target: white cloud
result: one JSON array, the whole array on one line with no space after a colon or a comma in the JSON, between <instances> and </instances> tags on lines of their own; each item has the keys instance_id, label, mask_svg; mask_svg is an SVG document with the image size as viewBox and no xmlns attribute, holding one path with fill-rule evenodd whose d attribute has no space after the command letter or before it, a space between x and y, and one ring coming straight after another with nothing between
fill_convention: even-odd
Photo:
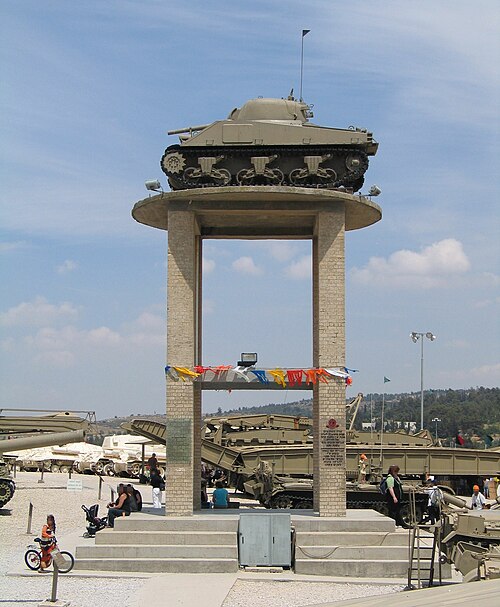
<instances>
[{"instance_id":1,"label":"white cloud","mask_svg":"<svg viewBox=\"0 0 500 607\"><path fill-rule=\"evenodd\" d=\"M31 302L23 302L9 309L5 312L0 313L0 324L6 326L21 326L25 325L32 326L40 326L53 324L61 320L74 319L78 316L78 310L73 305L67 302L58 305L50 304L44 297L38 296Z\"/></svg>"},{"instance_id":2,"label":"white cloud","mask_svg":"<svg viewBox=\"0 0 500 607\"><path fill-rule=\"evenodd\" d=\"M65 274L74 271L78 266L78 264L72 260L65 260L63 263L58 266L57 267L57 272L60 274Z\"/></svg>"},{"instance_id":3,"label":"white cloud","mask_svg":"<svg viewBox=\"0 0 500 607\"><path fill-rule=\"evenodd\" d=\"M445 285L452 277L462 274L470 269L470 263L462 247L462 243L454 239L445 239L424 248L420 253L404 249L393 253L388 258L372 257L364 268L352 268L351 273L352 279L359 284L377 286L396 286L422 288L431 288Z\"/></svg>"},{"instance_id":4,"label":"white cloud","mask_svg":"<svg viewBox=\"0 0 500 607\"><path fill-rule=\"evenodd\" d=\"M210 259L204 257L202 263L202 269L204 274L208 274L214 271L216 265L214 260Z\"/></svg>"},{"instance_id":5,"label":"white cloud","mask_svg":"<svg viewBox=\"0 0 500 607\"><path fill-rule=\"evenodd\" d=\"M15 250L23 249L28 247L29 246L27 242L25 241L15 241L13 242L4 242L0 243L0 253L9 252Z\"/></svg>"},{"instance_id":6,"label":"white cloud","mask_svg":"<svg viewBox=\"0 0 500 607\"><path fill-rule=\"evenodd\" d=\"M266 248L274 259L281 262L286 262L293 258L297 250L297 244L289 241L281 241L271 241L265 242Z\"/></svg>"},{"instance_id":7,"label":"white cloud","mask_svg":"<svg viewBox=\"0 0 500 607\"><path fill-rule=\"evenodd\" d=\"M286 268L285 272L288 277L295 280L300 280L307 279L311 277L312 269L312 255L307 255L302 257L297 261L291 264Z\"/></svg>"},{"instance_id":8,"label":"white cloud","mask_svg":"<svg viewBox=\"0 0 500 607\"><path fill-rule=\"evenodd\" d=\"M252 257L247 256L243 256L235 260L232 264L233 269L240 273L256 275L262 274L262 269L257 266L254 261Z\"/></svg>"},{"instance_id":9,"label":"white cloud","mask_svg":"<svg viewBox=\"0 0 500 607\"><path fill-rule=\"evenodd\" d=\"M500 363L484 365L471 369L470 372L471 376L479 379L483 378L492 377L496 382L500 382Z\"/></svg>"}]
</instances>

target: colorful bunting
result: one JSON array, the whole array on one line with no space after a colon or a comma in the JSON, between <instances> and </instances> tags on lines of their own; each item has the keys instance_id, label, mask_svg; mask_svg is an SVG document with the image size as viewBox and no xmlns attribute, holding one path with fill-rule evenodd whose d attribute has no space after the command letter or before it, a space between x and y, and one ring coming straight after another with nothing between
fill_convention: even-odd
<instances>
[{"instance_id":1,"label":"colorful bunting","mask_svg":"<svg viewBox=\"0 0 500 607\"><path fill-rule=\"evenodd\" d=\"M209 381L230 381L242 379L248 382L253 381L248 372L253 374L260 384L270 384L269 376L273 378L275 383L285 388L301 387L305 378L306 385L315 385L319 382L328 383L330 379L334 377L344 379L347 386L353 384L349 372L358 372L345 367L327 368L292 369L285 370L278 368L269 370L252 368L243 366L220 365L215 367L209 366L196 365L192 368L166 365L165 374L175 381L185 382L189 380L194 381L198 379ZM209 372L213 372L213 377L206 380L205 376ZM234 374L227 379L227 374L230 370ZM384 377L385 382L390 380Z\"/></svg>"},{"instance_id":2,"label":"colorful bunting","mask_svg":"<svg viewBox=\"0 0 500 607\"><path fill-rule=\"evenodd\" d=\"M267 384L269 384L269 381L266 375L266 371L264 370L259 370L251 369L250 371L256 376L260 383Z\"/></svg>"},{"instance_id":3,"label":"colorful bunting","mask_svg":"<svg viewBox=\"0 0 500 607\"><path fill-rule=\"evenodd\" d=\"M287 370L287 380L289 384L290 387L294 387L296 385L300 386L301 384L302 386L302 379L304 372L302 369L297 369L295 370Z\"/></svg>"},{"instance_id":4,"label":"colorful bunting","mask_svg":"<svg viewBox=\"0 0 500 607\"><path fill-rule=\"evenodd\" d=\"M282 385L282 387L286 387L285 378L285 374L283 370L281 369L275 369L273 370L268 370L269 374L273 376L276 383L280 385Z\"/></svg>"}]
</instances>

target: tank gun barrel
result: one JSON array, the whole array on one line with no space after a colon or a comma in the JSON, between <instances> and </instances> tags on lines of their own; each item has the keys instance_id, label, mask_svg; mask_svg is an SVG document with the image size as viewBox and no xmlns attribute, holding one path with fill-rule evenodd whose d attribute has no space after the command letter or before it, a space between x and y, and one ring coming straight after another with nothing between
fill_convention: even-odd
<instances>
[{"instance_id":1,"label":"tank gun barrel","mask_svg":"<svg viewBox=\"0 0 500 607\"><path fill-rule=\"evenodd\" d=\"M80 442L84 441L86 430L77 430L68 432L39 434L34 436L11 439L0 440L0 455L20 450L47 446L60 445L76 442Z\"/></svg>"},{"instance_id":2,"label":"tank gun barrel","mask_svg":"<svg viewBox=\"0 0 500 607\"><path fill-rule=\"evenodd\" d=\"M200 131L210 126L210 124L204 124L206 125L202 125L189 127L179 129L171 130L166 133L169 135L173 135L189 133Z\"/></svg>"}]
</instances>

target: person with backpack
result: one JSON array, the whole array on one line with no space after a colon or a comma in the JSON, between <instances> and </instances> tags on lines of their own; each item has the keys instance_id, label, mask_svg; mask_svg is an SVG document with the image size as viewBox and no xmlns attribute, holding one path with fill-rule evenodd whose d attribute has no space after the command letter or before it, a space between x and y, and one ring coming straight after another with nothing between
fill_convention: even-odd
<instances>
[{"instance_id":1,"label":"person with backpack","mask_svg":"<svg viewBox=\"0 0 500 607\"><path fill-rule=\"evenodd\" d=\"M440 519L441 511L441 504L443 497L442 492L437 485L437 481L428 481L428 487L427 492L429 496L427 507L427 509L429 524L431 525L435 524L436 521Z\"/></svg>"},{"instance_id":2,"label":"person with backpack","mask_svg":"<svg viewBox=\"0 0 500 607\"><path fill-rule=\"evenodd\" d=\"M401 516L401 503L403 495L403 491L402 484L398 476L400 468L396 465L390 465L385 482L387 488L385 492L386 500L389 512L389 516L395 520L397 526L405 526Z\"/></svg>"}]
</instances>

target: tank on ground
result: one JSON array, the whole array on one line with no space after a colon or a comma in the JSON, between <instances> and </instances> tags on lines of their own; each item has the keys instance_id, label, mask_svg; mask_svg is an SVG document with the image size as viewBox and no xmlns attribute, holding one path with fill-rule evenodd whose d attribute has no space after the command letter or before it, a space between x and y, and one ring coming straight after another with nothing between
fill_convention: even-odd
<instances>
[{"instance_id":1,"label":"tank on ground","mask_svg":"<svg viewBox=\"0 0 500 607\"><path fill-rule=\"evenodd\" d=\"M106 474L110 476L125 476L138 477L142 469L142 445L145 445L145 461L155 452L158 460L160 473L163 475L166 458L166 448L159 445L152 445L148 439L134 435L112 435L104 438L102 449L102 455L98 460L93 463L92 468L97 474Z\"/></svg>"},{"instance_id":2,"label":"tank on ground","mask_svg":"<svg viewBox=\"0 0 500 607\"><path fill-rule=\"evenodd\" d=\"M51 445L61 445L71 442L83 440L85 436L85 430L77 430L68 432L43 433L33 436L18 438L0 440L0 508L7 504L13 496L16 488L13 480L8 476L9 472L2 456L22 449L39 447Z\"/></svg>"},{"instance_id":3,"label":"tank on ground","mask_svg":"<svg viewBox=\"0 0 500 607\"><path fill-rule=\"evenodd\" d=\"M170 187L174 190L204 187L271 185L335 189L344 188L354 192L362 187L365 173L368 167L368 157L376 154L378 145L373 139L372 133L358 127L338 128L325 127L308 122L313 117L312 106L290 96L286 99L258 98L247 101L242 107L233 109L226 120L220 120L209 124L170 131L169 135L179 134L180 144L168 146L161 160L161 168L167 176Z\"/></svg>"},{"instance_id":4,"label":"tank on ground","mask_svg":"<svg viewBox=\"0 0 500 607\"><path fill-rule=\"evenodd\" d=\"M256 470L253 478L244 483L245 491L255 497L263 505L267 508L280 509L313 509L313 478L293 478L274 475L267 465L261 464L260 468ZM346 505L348 509L373 509L387 516L389 513L385 497L380 491L376 484L346 482ZM404 492L403 497L401 515L407 525L410 521L410 512L409 491L415 491L416 517L418 524L422 521L427 509L428 494L424 489L420 489L413 486L403 485Z\"/></svg>"},{"instance_id":5,"label":"tank on ground","mask_svg":"<svg viewBox=\"0 0 500 607\"><path fill-rule=\"evenodd\" d=\"M446 512L443 516L443 524L441 530L441 549L447 562L453 563L456 569L461 572L466 582L500 577L500 510L484 510L479 512L470 513L464 512Z\"/></svg>"}]
</instances>

